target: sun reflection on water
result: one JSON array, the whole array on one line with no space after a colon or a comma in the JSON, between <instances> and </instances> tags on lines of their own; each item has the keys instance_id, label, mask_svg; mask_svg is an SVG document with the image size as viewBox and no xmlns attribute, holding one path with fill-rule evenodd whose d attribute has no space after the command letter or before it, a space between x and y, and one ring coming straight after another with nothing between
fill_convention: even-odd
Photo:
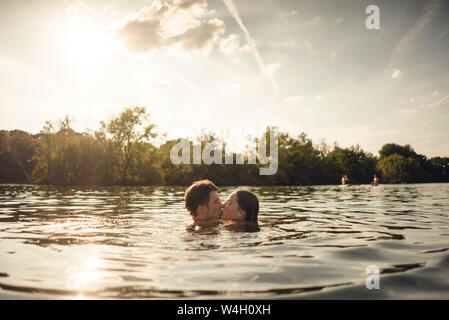
<instances>
[{"instance_id":1,"label":"sun reflection on water","mask_svg":"<svg viewBox=\"0 0 449 320\"><path fill-rule=\"evenodd\" d=\"M100 281L101 279L105 277L105 273L98 271L99 266L101 265L101 261L95 257L92 257L82 263L81 266L76 266L72 265L66 268L66 273L68 276L66 282L66 288L70 290L85 290L91 288L95 283Z\"/></svg>"}]
</instances>

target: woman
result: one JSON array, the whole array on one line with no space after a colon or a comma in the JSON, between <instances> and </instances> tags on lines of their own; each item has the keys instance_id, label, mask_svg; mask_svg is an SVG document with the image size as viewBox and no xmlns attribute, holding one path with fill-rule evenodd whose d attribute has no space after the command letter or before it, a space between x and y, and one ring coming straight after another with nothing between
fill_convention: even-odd
<instances>
[{"instance_id":1,"label":"woman","mask_svg":"<svg viewBox=\"0 0 449 320\"><path fill-rule=\"evenodd\" d=\"M251 192L246 190L237 190L230 195L227 200L223 205L223 212L220 219L227 220L232 220L240 222L251 222L257 224L258 220L259 206L259 202L257 196Z\"/></svg>"}]
</instances>

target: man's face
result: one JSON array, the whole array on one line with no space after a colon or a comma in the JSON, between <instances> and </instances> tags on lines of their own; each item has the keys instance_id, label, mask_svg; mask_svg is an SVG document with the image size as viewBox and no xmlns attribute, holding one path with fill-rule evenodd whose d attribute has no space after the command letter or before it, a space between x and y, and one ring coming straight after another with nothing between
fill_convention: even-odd
<instances>
[{"instance_id":1,"label":"man's face","mask_svg":"<svg viewBox=\"0 0 449 320\"><path fill-rule=\"evenodd\" d=\"M217 191L211 191L209 195L208 209L207 216L210 218L220 218L220 217L222 213L222 205L218 194Z\"/></svg>"}]
</instances>

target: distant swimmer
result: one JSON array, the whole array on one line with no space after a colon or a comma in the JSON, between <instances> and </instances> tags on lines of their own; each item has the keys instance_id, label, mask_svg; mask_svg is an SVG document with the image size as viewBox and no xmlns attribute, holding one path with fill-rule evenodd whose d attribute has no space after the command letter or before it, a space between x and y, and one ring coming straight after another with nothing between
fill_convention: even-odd
<instances>
[{"instance_id":1,"label":"distant swimmer","mask_svg":"<svg viewBox=\"0 0 449 320\"><path fill-rule=\"evenodd\" d=\"M349 184L349 179L347 175L342 175L341 178L342 185L346 185Z\"/></svg>"},{"instance_id":2,"label":"distant swimmer","mask_svg":"<svg viewBox=\"0 0 449 320\"><path fill-rule=\"evenodd\" d=\"M375 174L372 182L371 180L371 185L374 186L378 186L379 184L379 180L377 176Z\"/></svg>"}]
</instances>

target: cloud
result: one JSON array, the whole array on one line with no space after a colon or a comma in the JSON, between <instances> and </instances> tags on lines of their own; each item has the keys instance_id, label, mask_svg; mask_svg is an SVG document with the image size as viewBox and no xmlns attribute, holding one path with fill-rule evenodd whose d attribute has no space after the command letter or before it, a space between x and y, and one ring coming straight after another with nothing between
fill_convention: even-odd
<instances>
[{"instance_id":1,"label":"cloud","mask_svg":"<svg viewBox=\"0 0 449 320\"><path fill-rule=\"evenodd\" d=\"M128 50L134 53L141 53L156 49L162 46L163 38L159 31L161 27L160 25L160 21L156 20L153 21L149 20L135 20L127 22L125 26L120 29L116 34L118 38L124 38L126 41L126 46Z\"/></svg>"},{"instance_id":2,"label":"cloud","mask_svg":"<svg viewBox=\"0 0 449 320\"><path fill-rule=\"evenodd\" d=\"M272 85L277 94L279 91L279 87L277 83L265 65L261 57L257 47L254 40L245 26L241 18L233 0L222 0L235 20L244 33L248 44L250 49L250 51L253 56L263 75L267 77Z\"/></svg>"},{"instance_id":3,"label":"cloud","mask_svg":"<svg viewBox=\"0 0 449 320\"><path fill-rule=\"evenodd\" d=\"M266 71L271 77L280 69L281 65L280 63L271 63L273 64L268 64L266 67Z\"/></svg>"},{"instance_id":4,"label":"cloud","mask_svg":"<svg viewBox=\"0 0 449 320\"><path fill-rule=\"evenodd\" d=\"M187 29L184 33L169 38L165 40L169 46L172 45L179 46L189 52L202 51L208 54L210 53L212 49L214 44L220 39L220 35L224 33L224 24L222 20L217 19L213 19L206 22L199 24L198 26Z\"/></svg>"},{"instance_id":5,"label":"cloud","mask_svg":"<svg viewBox=\"0 0 449 320\"><path fill-rule=\"evenodd\" d=\"M281 14L281 17L284 18L293 17L298 16L298 11L294 10L291 11L286 12L282 12Z\"/></svg>"},{"instance_id":6,"label":"cloud","mask_svg":"<svg viewBox=\"0 0 449 320\"><path fill-rule=\"evenodd\" d=\"M221 84L218 86L219 90L231 96L236 96L240 94L241 92L242 87L240 83L232 83L228 85Z\"/></svg>"},{"instance_id":7,"label":"cloud","mask_svg":"<svg viewBox=\"0 0 449 320\"><path fill-rule=\"evenodd\" d=\"M449 94L448 94L442 96L440 92L436 90L431 90L423 94L416 95L408 99L404 99L401 103L410 105L410 108L416 109L417 111L420 109L429 109L433 108L438 107L444 103L449 100Z\"/></svg>"},{"instance_id":8,"label":"cloud","mask_svg":"<svg viewBox=\"0 0 449 320\"><path fill-rule=\"evenodd\" d=\"M304 99L305 97L302 95L295 95L297 96L292 96L284 98L284 102L290 104L296 104L294 105L301 103Z\"/></svg>"},{"instance_id":9,"label":"cloud","mask_svg":"<svg viewBox=\"0 0 449 320\"><path fill-rule=\"evenodd\" d=\"M149 6L141 8L138 12L130 15L125 19L125 23L116 31L115 37L124 40L126 48L133 53L143 53L158 50L177 48L190 53L198 53L209 54L215 44L219 42L221 36L225 31L225 27L224 22L216 18L207 20L203 18L209 14L207 0L178 0L171 3L167 3L157 0Z\"/></svg>"},{"instance_id":10,"label":"cloud","mask_svg":"<svg viewBox=\"0 0 449 320\"><path fill-rule=\"evenodd\" d=\"M207 1L205 0L175 0L175 5L177 5L180 9L185 10L189 10L194 7L198 7L203 8L207 7Z\"/></svg>"},{"instance_id":11,"label":"cloud","mask_svg":"<svg viewBox=\"0 0 449 320\"><path fill-rule=\"evenodd\" d=\"M183 83L201 100L203 104L206 104L207 100L205 96L202 91L189 80L185 77L182 75L178 73L174 73L175 77Z\"/></svg>"},{"instance_id":12,"label":"cloud","mask_svg":"<svg viewBox=\"0 0 449 320\"><path fill-rule=\"evenodd\" d=\"M397 65L400 61L402 57L409 54L417 49L422 42L419 38L420 35L424 29L437 15L440 11L441 7L441 1L435 0L428 4L425 8L424 12L421 14L416 23L406 34L398 43L394 48L390 60L390 64Z\"/></svg>"},{"instance_id":13,"label":"cloud","mask_svg":"<svg viewBox=\"0 0 449 320\"><path fill-rule=\"evenodd\" d=\"M392 78L394 79L398 79L402 77L402 72L400 70L396 69L394 69L391 75Z\"/></svg>"},{"instance_id":14,"label":"cloud","mask_svg":"<svg viewBox=\"0 0 449 320\"><path fill-rule=\"evenodd\" d=\"M447 33L449 32L449 27L448 29L444 31L434 43L429 47L428 48L426 51L426 52L432 50Z\"/></svg>"},{"instance_id":15,"label":"cloud","mask_svg":"<svg viewBox=\"0 0 449 320\"><path fill-rule=\"evenodd\" d=\"M405 116L410 116L415 114L416 113L416 109L414 108L410 108L406 109L402 109L401 111L401 114Z\"/></svg>"},{"instance_id":16,"label":"cloud","mask_svg":"<svg viewBox=\"0 0 449 320\"><path fill-rule=\"evenodd\" d=\"M246 52L250 51L248 44L242 47L240 44L239 36L234 34L230 34L227 38L220 39L220 51L224 53L225 55L230 56L240 52Z\"/></svg>"},{"instance_id":17,"label":"cloud","mask_svg":"<svg viewBox=\"0 0 449 320\"><path fill-rule=\"evenodd\" d=\"M420 107L424 109L430 108L434 108L439 106L448 100L449 100L449 94L439 99L433 101L433 102L425 104L421 104Z\"/></svg>"},{"instance_id":18,"label":"cloud","mask_svg":"<svg viewBox=\"0 0 449 320\"><path fill-rule=\"evenodd\" d=\"M331 50L330 55L330 60L333 62L337 61L336 60L337 54L336 50L332 49L334 50Z\"/></svg>"},{"instance_id":19,"label":"cloud","mask_svg":"<svg viewBox=\"0 0 449 320\"><path fill-rule=\"evenodd\" d=\"M156 89L157 90L161 91L165 91L169 89L170 89L170 84L167 82L163 81L159 81L152 84L152 87Z\"/></svg>"},{"instance_id":20,"label":"cloud","mask_svg":"<svg viewBox=\"0 0 449 320\"><path fill-rule=\"evenodd\" d=\"M69 8L79 10L79 8L83 9L83 10L95 15L96 13L97 12L90 7L84 2L80 0L61 0L69 6Z\"/></svg>"},{"instance_id":21,"label":"cloud","mask_svg":"<svg viewBox=\"0 0 449 320\"><path fill-rule=\"evenodd\" d=\"M104 6L101 11L103 13L107 12L112 10L112 5L106 5L108 6Z\"/></svg>"}]
</instances>

